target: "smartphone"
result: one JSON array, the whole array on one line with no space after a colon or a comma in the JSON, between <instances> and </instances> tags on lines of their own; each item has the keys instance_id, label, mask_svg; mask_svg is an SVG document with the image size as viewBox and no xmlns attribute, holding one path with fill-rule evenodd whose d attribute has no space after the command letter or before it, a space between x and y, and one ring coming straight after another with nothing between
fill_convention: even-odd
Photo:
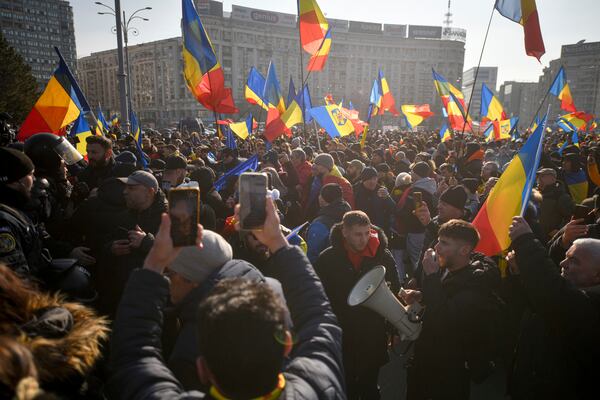
<instances>
[{"instance_id":1,"label":"smartphone","mask_svg":"<svg viewBox=\"0 0 600 400\"><path fill-rule=\"evenodd\" d=\"M422 192L413 192L413 197L415 204L415 209L419 208L421 206L422 202Z\"/></svg>"},{"instance_id":2,"label":"smartphone","mask_svg":"<svg viewBox=\"0 0 600 400\"><path fill-rule=\"evenodd\" d=\"M171 236L174 247L185 246L191 246L195 245L198 231L200 200L200 192L198 188L192 187L177 187L171 189L168 194L169 208L169 214L171 221Z\"/></svg>"},{"instance_id":3,"label":"smartphone","mask_svg":"<svg viewBox=\"0 0 600 400\"><path fill-rule=\"evenodd\" d=\"M254 230L262 228L266 217L266 213L265 209L267 192L268 178L266 173L242 173L239 179L239 197L240 209L239 213L240 221L240 226L242 230Z\"/></svg>"},{"instance_id":4,"label":"smartphone","mask_svg":"<svg viewBox=\"0 0 600 400\"><path fill-rule=\"evenodd\" d=\"M592 210L589 208L585 206L581 205L575 205L575 208L573 212L572 219L584 219L584 223L588 223L590 219L589 214Z\"/></svg>"}]
</instances>

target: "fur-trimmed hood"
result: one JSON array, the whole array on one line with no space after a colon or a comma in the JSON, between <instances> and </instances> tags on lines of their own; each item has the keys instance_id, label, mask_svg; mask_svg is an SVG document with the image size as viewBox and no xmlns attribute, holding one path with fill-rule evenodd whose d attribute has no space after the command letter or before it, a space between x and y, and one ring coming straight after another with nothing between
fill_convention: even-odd
<instances>
[{"instance_id":1,"label":"fur-trimmed hood","mask_svg":"<svg viewBox=\"0 0 600 400\"><path fill-rule=\"evenodd\" d=\"M66 302L59 294L36 293L31 296L24 310L11 310L13 314L22 317L22 321L0 320L0 334L11 336L27 347L33 354L42 387L57 387L65 389L64 383L81 381L88 373L101 356L101 343L107 339L109 331L108 322L104 317L100 317L91 309L79 303ZM67 310L72 317L72 325L66 334L61 337L44 337L26 333L22 327L42 314L44 310L58 307ZM2 307L12 307L9 303ZM78 390L71 387L67 390ZM5 315L11 315L8 311Z\"/></svg>"}]
</instances>

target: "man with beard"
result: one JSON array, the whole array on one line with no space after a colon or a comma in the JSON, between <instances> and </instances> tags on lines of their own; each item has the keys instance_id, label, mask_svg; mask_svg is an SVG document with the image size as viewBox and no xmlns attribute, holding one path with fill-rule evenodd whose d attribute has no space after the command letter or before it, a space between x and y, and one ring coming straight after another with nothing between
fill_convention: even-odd
<instances>
[{"instance_id":1,"label":"man with beard","mask_svg":"<svg viewBox=\"0 0 600 400\"><path fill-rule=\"evenodd\" d=\"M346 171L346 177L351 184L353 185L359 182L362 173L365 168L365 164L361 161L356 159L349 162Z\"/></svg>"},{"instance_id":2,"label":"man with beard","mask_svg":"<svg viewBox=\"0 0 600 400\"><path fill-rule=\"evenodd\" d=\"M411 400L432 399L469 399L471 387L470 382L480 383L492 373L496 337L493 337L492 326L497 317L498 301L494 294L492 284L477 262L472 262L471 255L479 240L479 233L470 223L460 220L450 220L440 227L438 241L434 249L428 249L423 260L423 270L425 275L421 291L405 290L400 295L406 303L422 302L426 308L423 318L422 330L415 344L414 355L408 368L407 387L407 398Z\"/></svg>"},{"instance_id":3,"label":"man with beard","mask_svg":"<svg viewBox=\"0 0 600 400\"><path fill-rule=\"evenodd\" d=\"M90 190L98 187L102 181L110 177L116 177L114 170L115 162L113 155L112 142L108 138L101 136L90 136L86 138L87 148L88 165L77 177L78 181L85 182Z\"/></svg>"}]
</instances>

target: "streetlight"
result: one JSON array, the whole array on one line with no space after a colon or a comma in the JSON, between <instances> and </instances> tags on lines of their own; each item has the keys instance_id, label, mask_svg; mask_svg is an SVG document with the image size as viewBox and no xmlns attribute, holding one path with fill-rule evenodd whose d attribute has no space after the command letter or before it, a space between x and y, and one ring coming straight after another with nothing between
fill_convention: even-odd
<instances>
[{"instance_id":1,"label":"streetlight","mask_svg":"<svg viewBox=\"0 0 600 400\"><path fill-rule=\"evenodd\" d=\"M103 7L111 11L98 12L99 15L110 15L115 16L116 24L111 30L117 35L119 70L119 82L121 117L128 131L130 127L128 110L132 109L131 75L128 51L128 33L130 32L136 37L139 33L137 28L128 26L135 19L146 21L150 19L135 15L139 12L152 9L152 7L145 7L137 10L127 19L124 10L122 13L122 18L121 20L120 0L115 0L115 9L98 1L94 3ZM124 36L126 60L127 66L127 74L125 74L123 62L123 55L122 36ZM127 76L127 82L124 81Z\"/></svg>"}]
</instances>

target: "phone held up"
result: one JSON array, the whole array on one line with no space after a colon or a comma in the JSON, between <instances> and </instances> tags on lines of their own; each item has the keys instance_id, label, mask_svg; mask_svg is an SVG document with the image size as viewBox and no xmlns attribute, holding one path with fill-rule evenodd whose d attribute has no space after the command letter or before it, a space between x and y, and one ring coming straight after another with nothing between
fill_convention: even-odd
<instances>
[{"instance_id":1,"label":"phone held up","mask_svg":"<svg viewBox=\"0 0 600 400\"><path fill-rule=\"evenodd\" d=\"M415 205L415 210L421 207L422 201L422 192L413 192L413 197Z\"/></svg>"},{"instance_id":2,"label":"phone held up","mask_svg":"<svg viewBox=\"0 0 600 400\"><path fill-rule=\"evenodd\" d=\"M188 185L174 188L170 190L168 195L169 207L169 214L171 221L171 236L174 247L185 246L191 246L195 245L198 232L200 201L200 192L197 185Z\"/></svg>"},{"instance_id":3,"label":"phone held up","mask_svg":"<svg viewBox=\"0 0 600 400\"><path fill-rule=\"evenodd\" d=\"M259 230L263 227L266 217L266 210L265 212L268 181L267 173L242 173L239 179L239 197L240 209L239 213L240 221L240 226L242 230Z\"/></svg>"}]
</instances>

